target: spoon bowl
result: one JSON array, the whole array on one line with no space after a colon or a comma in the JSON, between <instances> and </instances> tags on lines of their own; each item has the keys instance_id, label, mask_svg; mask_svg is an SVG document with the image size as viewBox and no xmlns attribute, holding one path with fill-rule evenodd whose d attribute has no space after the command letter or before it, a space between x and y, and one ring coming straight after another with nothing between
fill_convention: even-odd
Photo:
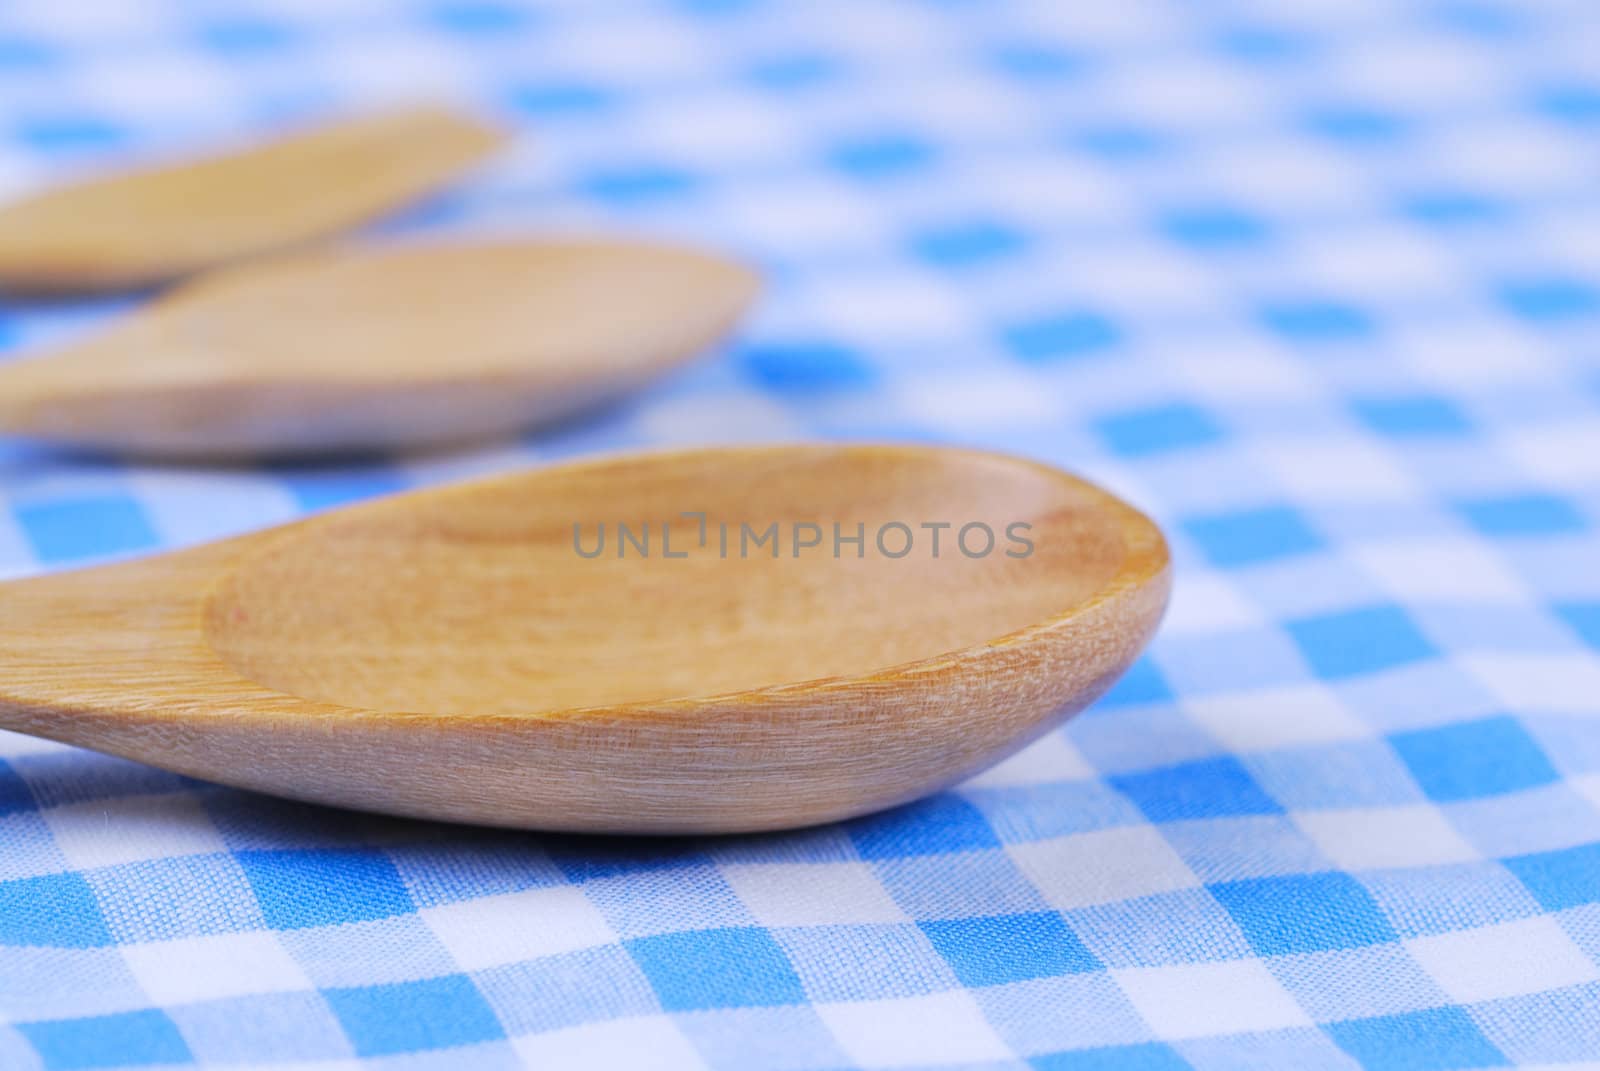
<instances>
[{"instance_id":1,"label":"spoon bowl","mask_svg":"<svg viewBox=\"0 0 1600 1071\"><path fill-rule=\"evenodd\" d=\"M0 726L107 751L202 778L305 800L409 816L548 830L643 833L709 833L789 828L858 815L931 793L1015 751L1094 699L1124 671L1152 634L1168 597L1168 553L1159 531L1144 515L1088 483L1043 465L980 452L922 447L782 446L620 456L395 496L195 550L0 585Z\"/></svg>"},{"instance_id":2,"label":"spoon bowl","mask_svg":"<svg viewBox=\"0 0 1600 1071\"><path fill-rule=\"evenodd\" d=\"M165 458L297 457L445 444L508 435L617 398L703 351L731 328L756 294L759 282L749 269L720 257L684 247L619 240L497 240L421 242L307 252L217 270L170 292L103 331L53 352L0 365L0 430L62 445Z\"/></svg>"}]
</instances>

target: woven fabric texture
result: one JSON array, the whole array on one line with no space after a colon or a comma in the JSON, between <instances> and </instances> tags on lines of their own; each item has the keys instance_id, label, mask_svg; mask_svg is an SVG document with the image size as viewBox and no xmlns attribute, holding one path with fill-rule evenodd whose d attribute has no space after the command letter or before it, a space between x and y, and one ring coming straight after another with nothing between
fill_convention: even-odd
<instances>
[{"instance_id":1,"label":"woven fabric texture","mask_svg":"<svg viewBox=\"0 0 1600 1071\"><path fill-rule=\"evenodd\" d=\"M1101 703L1017 757L945 794L888 814L788 835L640 842L473 830L298 806L19 736L0 734L0 1068L229 1067L436 1069L557 1068L1449 1069L1600 1061L1600 10L1591 0L961 2L719 0L513 3L502 0L6 0L0 7L0 190L13 191L104 158L174 151L343 107L440 94L475 102L525 129L517 150L376 233L595 228L679 237L727 249L763 267L769 293L734 343L622 407L506 447L327 467L143 468L0 440L0 577L23 577L243 532L379 493L610 448L781 439L903 439L983 445L1078 469L1147 509L1169 532L1178 569L1174 605L1151 651ZM0 359L88 331L138 303L0 303Z\"/></svg>"}]
</instances>

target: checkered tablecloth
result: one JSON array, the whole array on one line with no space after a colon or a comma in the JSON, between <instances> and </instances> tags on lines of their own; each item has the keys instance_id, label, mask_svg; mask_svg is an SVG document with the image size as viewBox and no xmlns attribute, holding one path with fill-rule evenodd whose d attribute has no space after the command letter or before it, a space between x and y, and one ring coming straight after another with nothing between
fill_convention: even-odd
<instances>
[{"instance_id":1,"label":"checkered tablecloth","mask_svg":"<svg viewBox=\"0 0 1600 1071\"><path fill-rule=\"evenodd\" d=\"M1079 469L1151 511L1170 533L1179 571L1174 606L1148 657L1098 706L1013 760L943 795L886 815L788 835L639 842L472 830L301 806L0 733L0 1069L189 1066L400 1068L1459 1068L1600 1061L1600 6L1589 0L1283 0L1275 5L1194 0L561 2L522 6L500 0L5 0L0 5L0 189L13 190L107 155L174 150L344 106L441 93L477 102L526 127L518 150L385 230L603 227L690 238L761 263L771 290L736 343L620 410L509 447L333 468L136 468L0 441L0 575L13 577L196 543L384 491L611 447L784 438L907 438L985 445ZM0 304L4 355L72 336L130 305Z\"/></svg>"}]
</instances>

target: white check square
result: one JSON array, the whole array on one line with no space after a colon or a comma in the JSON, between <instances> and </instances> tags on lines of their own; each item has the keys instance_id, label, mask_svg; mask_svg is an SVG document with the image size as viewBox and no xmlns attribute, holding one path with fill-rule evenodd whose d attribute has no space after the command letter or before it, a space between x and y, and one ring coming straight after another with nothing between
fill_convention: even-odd
<instances>
[{"instance_id":1,"label":"white check square","mask_svg":"<svg viewBox=\"0 0 1600 1071\"><path fill-rule=\"evenodd\" d=\"M1241 593L1238 588L1220 575L1193 572L1176 578L1163 628L1167 633L1192 635L1259 627L1266 620L1260 606Z\"/></svg>"},{"instance_id":2,"label":"white check square","mask_svg":"<svg viewBox=\"0 0 1600 1071\"><path fill-rule=\"evenodd\" d=\"M124 946L120 950L129 968L154 1004L165 1006L253 994L310 990L316 987L272 932L246 932L205 936Z\"/></svg>"},{"instance_id":3,"label":"white check square","mask_svg":"<svg viewBox=\"0 0 1600 1071\"><path fill-rule=\"evenodd\" d=\"M1598 810L1600 810L1600 774L1590 774L1570 779L1569 783L1571 788Z\"/></svg>"},{"instance_id":4,"label":"white check square","mask_svg":"<svg viewBox=\"0 0 1600 1071\"><path fill-rule=\"evenodd\" d=\"M1482 545L1465 541L1419 540L1401 541L1391 540L1377 545L1354 544L1347 550L1358 565L1374 576L1396 595L1413 599L1440 599L1458 602L1475 601L1519 601L1527 598L1527 590L1504 566L1501 559Z\"/></svg>"},{"instance_id":5,"label":"white check square","mask_svg":"<svg viewBox=\"0 0 1600 1071\"><path fill-rule=\"evenodd\" d=\"M1477 860L1481 856L1436 807L1426 803L1405 806L1313 811L1294 814L1294 820L1328 858L1341 869L1352 871L1459 863Z\"/></svg>"},{"instance_id":6,"label":"white check square","mask_svg":"<svg viewBox=\"0 0 1600 1071\"><path fill-rule=\"evenodd\" d=\"M1123 991L1160 1039L1180 1039L1308 1026L1312 1021L1262 963L1253 959L1227 962L1119 969L1112 972Z\"/></svg>"},{"instance_id":7,"label":"white check square","mask_svg":"<svg viewBox=\"0 0 1600 1071\"><path fill-rule=\"evenodd\" d=\"M1192 698L1183 703L1186 712L1233 752L1250 752L1360 739L1373 735L1372 730L1351 712L1327 689L1312 685L1273 688Z\"/></svg>"},{"instance_id":8,"label":"white check square","mask_svg":"<svg viewBox=\"0 0 1600 1071\"><path fill-rule=\"evenodd\" d=\"M426 908L419 914L463 970L475 970L538 958L614 942L617 935L579 888L562 884Z\"/></svg>"},{"instance_id":9,"label":"white check square","mask_svg":"<svg viewBox=\"0 0 1600 1071\"><path fill-rule=\"evenodd\" d=\"M1600 663L1588 654L1497 652L1481 651L1459 655L1456 662L1487 687L1506 709L1531 712L1568 714L1592 719L1597 716L1594 697L1600 694Z\"/></svg>"},{"instance_id":10,"label":"white check square","mask_svg":"<svg viewBox=\"0 0 1600 1071\"><path fill-rule=\"evenodd\" d=\"M1176 343L1163 349L1167 360L1179 367L1204 367L1207 375L1195 378L1190 388L1198 396L1218 405L1273 402L1303 405L1319 401L1323 387L1304 363L1285 360L1282 351L1260 341L1255 334L1241 331Z\"/></svg>"},{"instance_id":11,"label":"white check square","mask_svg":"<svg viewBox=\"0 0 1600 1071\"><path fill-rule=\"evenodd\" d=\"M753 240L771 243L796 255L811 252L825 254L840 247L880 238L883 221L866 202L841 182L803 176L783 185L763 185L731 190L723 202L723 211Z\"/></svg>"},{"instance_id":12,"label":"white check square","mask_svg":"<svg viewBox=\"0 0 1600 1071\"><path fill-rule=\"evenodd\" d=\"M967 785L990 787L1033 785L1096 777L1097 772L1064 734L1054 731L1016 754L970 780Z\"/></svg>"},{"instance_id":13,"label":"white check square","mask_svg":"<svg viewBox=\"0 0 1600 1071\"><path fill-rule=\"evenodd\" d=\"M1492 315L1473 315L1470 311L1450 322L1429 320L1424 326L1397 323L1393 329L1394 344L1417 374L1454 385L1458 389L1490 389L1499 384L1525 385L1531 370L1549 357L1536 340Z\"/></svg>"},{"instance_id":14,"label":"white check square","mask_svg":"<svg viewBox=\"0 0 1600 1071\"><path fill-rule=\"evenodd\" d=\"M964 990L898 999L817 1005L816 1011L852 1059L863 1069L1003 1060L1012 1055L1008 1047L992 1030L972 996Z\"/></svg>"},{"instance_id":15,"label":"white check square","mask_svg":"<svg viewBox=\"0 0 1600 1071\"><path fill-rule=\"evenodd\" d=\"M121 797L110 803L99 799L47 809L42 813L60 849L74 869L84 870L173 857L226 852L225 842L196 796L188 792L153 795Z\"/></svg>"},{"instance_id":16,"label":"white check square","mask_svg":"<svg viewBox=\"0 0 1600 1071\"><path fill-rule=\"evenodd\" d=\"M703 1071L706 1065L690 1042L667 1016L647 1016L598 1022L514 1038L512 1043L523 1064L530 1068L628 1068L632 1071Z\"/></svg>"},{"instance_id":17,"label":"white check square","mask_svg":"<svg viewBox=\"0 0 1600 1071\"><path fill-rule=\"evenodd\" d=\"M1365 505L1376 505L1387 501L1414 502L1425 498L1424 492L1390 452L1368 442L1350 439L1335 441L1275 442L1272 449L1261 452L1260 461L1272 470L1293 498L1325 503L1356 502Z\"/></svg>"},{"instance_id":18,"label":"white check square","mask_svg":"<svg viewBox=\"0 0 1600 1071\"><path fill-rule=\"evenodd\" d=\"M905 913L897 906L867 864L855 862L819 863L732 864L723 866L721 874L759 922L769 927L904 922Z\"/></svg>"},{"instance_id":19,"label":"white check square","mask_svg":"<svg viewBox=\"0 0 1600 1071\"><path fill-rule=\"evenodd\" d=\"M907 916L891 899L866 863L734 863L722 867L722 875L761 925L845 925L866 922L905 922Z\"/></svg>"},{"instance_id":20,"label":"white check square","mask_svg":"<svg viewBox=\"0 0 1600 1071\"><path fill-rule=\"evenodd\" d=\"M870 340L880 344L943 341L977 335L975 326L954 289L942 281L896 272L857 273L832 281L812 283L799 294L825 326L847 338Z\"/></svg>"},{"instance_id":21,"label":"white check square","mask_svg":"<svg viewBox=\"0 0 1600 1071\"><path fill-rule=\"evenodd\" d=\"M1200 881L1155 828L1143 825L1084 833L1026 844L1013 845L1007 849L1018 866L1052 906L1058 909L1070 909L1199 886Z\"/></svg>"},{"instance_id":22,"label":"white check square","mask_svg":"<svg viewBox=\"0 0 1600 1071\"><path fill-rule=\"evenodd\" d=\"M1039 390L1036 382L1027 375L986 370L974 375L929 376L906 386L901 393L900 407L912 416L947 430L968 432L1043 426L1059 418L1059 408L1054 399Z\"/></svg>"},{"instance_id":23,"label":"white check square","mask_svg":"<svg viewBox=\"0 0 1600 1071\"><path fill-rule=\"evenodd\" d=\"M1600 973L1587 955L1572 942L1555 919L1547 916L1408 940L1405 945L1413 957L1456 1002L1475 1002L1536 993L1596 980Z\"/></svg>"},{"instance_id":24,"label":"white check square","mask_svg":"<svg viewBox=\"0 0 1600 1071\"><path fill-rule=\"evenodd\" d=\"M1507 449L1517 457L1528 470L1553 483L1592 483L1600 480L1600 430L1587 420L1552 425L1539 425L1507 431L1502 437Z\"/></svg>"}]
</instances>

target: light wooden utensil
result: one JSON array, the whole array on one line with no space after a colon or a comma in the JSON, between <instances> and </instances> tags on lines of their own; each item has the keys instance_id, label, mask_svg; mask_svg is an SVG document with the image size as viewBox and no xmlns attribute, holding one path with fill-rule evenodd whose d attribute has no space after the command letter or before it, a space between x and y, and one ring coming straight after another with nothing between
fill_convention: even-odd
<instances>
[{"instance_id":1,"label":"light wooden utensil","mask_svg":"<svg viewBox=\"0 0 1600 1071\"><path fill-rule=\"evenodd\" d=\"M380 216L438 188L504 144L507 135L479 119L440 107L418 107L329 123L227 154L82 180L0 206L0 289L29 293L68 293L151 285L235 259L323 238Z\"/></svg>"},{"instance_id":2,"label":"light wooden utensil","mask_svg":"<svg viewBox=\"0 0 1600 1071\"><path fill-rule=\"evenodd\" d=\"M781 829L858 815L931 793L1011 753L1093 700L1123 672L1153 633L1169 593L1168 553L1157 527L1133 508L1064 472L1007 457L955 449L821 445L720 449L613 457L387 498L193 550L0 585L0 727L130 757L188 775L304 800L409 816L548 830L693 834ZM777 545L742 546L775 524ZM925 525L946 523L936 557ZM648 523L649 554L637 548Z\"/></svg>"},{"instance_id":3,"label":"light wooden utensil","mask_svg":"<svg viewBox=\"0 0 1600 1071\"><path fill-rule=\"evenodd\" d=\"M297 253L221 269L179 287L105 330L55 352L0 365L0 431L75 446L180 458L309 454L435 444L504 435L614 398L700 353L730 329L759 289L751 270L711 254L680 247L618 241L460 241Z\"/></svg>"}]
</instances>

